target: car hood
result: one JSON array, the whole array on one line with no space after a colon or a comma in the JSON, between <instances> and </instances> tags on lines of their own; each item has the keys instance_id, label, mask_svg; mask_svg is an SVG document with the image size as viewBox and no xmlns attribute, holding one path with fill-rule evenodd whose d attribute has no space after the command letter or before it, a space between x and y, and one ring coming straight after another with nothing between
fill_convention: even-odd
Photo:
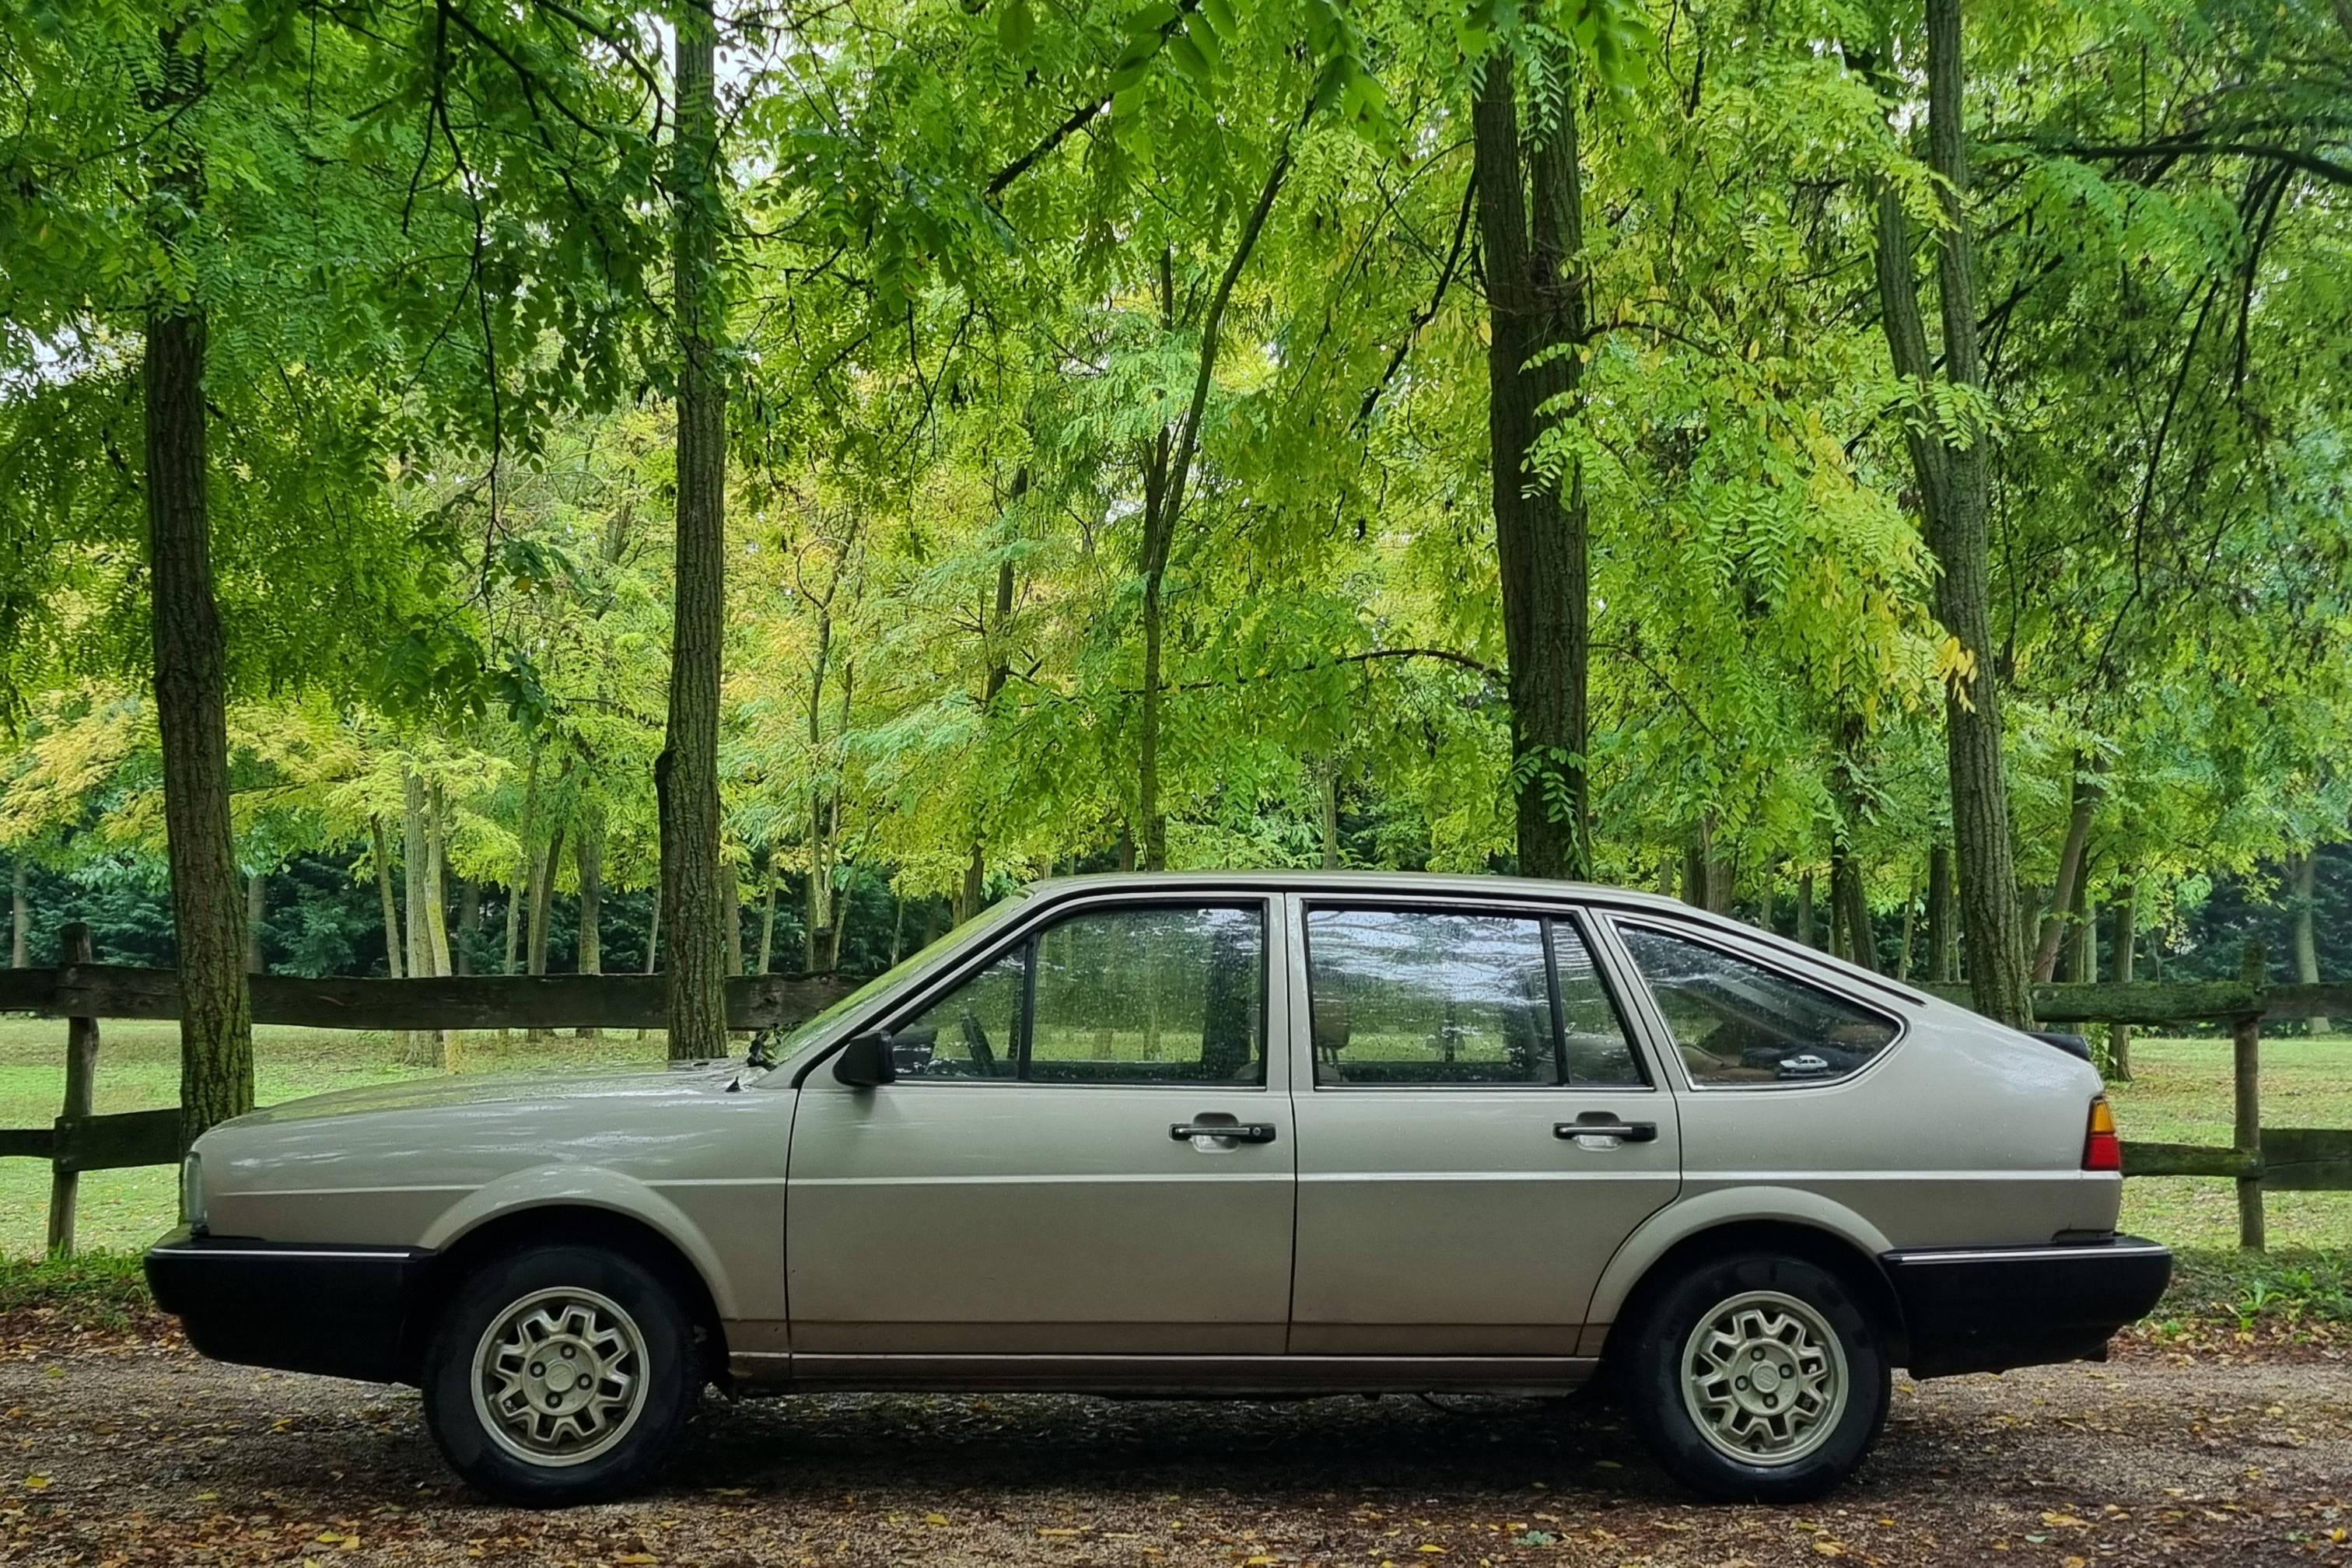
<instances>
[{"instance_id":1,"label":"car hood","mask_svg":"<svg viewBox=\"0 0 2352 1568\"><path fill-rule=\"evenodd\" d=\"M363 1114L516 1102L542 1103L599 1098L646 1099L721 1091L744 1071L740 1061L688 1062L670 1068L544 1072L479 1077L431 1077L328 1092L263 1107L223 1125L244 1129Z\"/></svg>"}]
</instances>

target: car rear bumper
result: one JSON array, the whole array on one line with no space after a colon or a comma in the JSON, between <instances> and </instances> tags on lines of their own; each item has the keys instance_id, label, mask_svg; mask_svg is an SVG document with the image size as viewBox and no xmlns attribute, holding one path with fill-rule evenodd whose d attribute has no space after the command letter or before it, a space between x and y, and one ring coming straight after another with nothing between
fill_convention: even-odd
<instances>
[{"instance_id":1,"label":"car rear bumper","mask_svg":"<svg viewBox=\"0 0 2352 1568\"><path fill-rule=\"evenodd\" d=\"M192 1346L208 1357L233 1363L377 1382L408 1381L414 1377L412 1321L432 1252L418 1248L275 1243L230 1237L192 1237L183 1230L170 1234L144 1255L145 1276L160 1309L179 1316Z\"/></svg>"},{"instance_id":2,"label":"car rear bumper","mask_svg":"<svg viewBox=\"0 0 2352 1568\"><path fill-rule=\"evenodd\" d=\"M2169 1279L2173 1257L2166 1247L2139 1237L2117 1235L2074 1244L1893 1251L1880 1257L1904 1312L1911 1375L1925 1377L2082 1360L2105 1361L2108 1339L2116 1330L2145 1316L2159 1300Z\"/></svg>"}]
</instances>

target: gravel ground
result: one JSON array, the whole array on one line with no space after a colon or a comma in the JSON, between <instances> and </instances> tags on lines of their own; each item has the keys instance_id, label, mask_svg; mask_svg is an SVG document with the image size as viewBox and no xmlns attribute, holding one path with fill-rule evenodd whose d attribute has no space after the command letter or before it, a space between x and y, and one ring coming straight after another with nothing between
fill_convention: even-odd
<instances>
[{"instance_id":1,"label":"gravel ground","mask_svg":"<svg viewBox=\"0 0 2352 1568\"><path fill-rule=\"evenodd\" d=\"M0 1561L31 1563L192 1563L852 1564L1817 1564L1827 1557L1889 1564L2352 1563L2352 1360L2343 1349L2182 1354L2136 1347L2116 1363L1899 1385L1878 1454L1846 1490L1806 1510L1696 1507L1647 1463L1608 1406L1582 1402L1332 1398L1284 1404L1115 1403L1075 1398L806 1398L708 1405L664 1489L638 1502L548 1514L478 1503L439 1467L410 1392L208 1364L162 1335L10 1336L0 1324Z\"/></svg>"}]
</instances>

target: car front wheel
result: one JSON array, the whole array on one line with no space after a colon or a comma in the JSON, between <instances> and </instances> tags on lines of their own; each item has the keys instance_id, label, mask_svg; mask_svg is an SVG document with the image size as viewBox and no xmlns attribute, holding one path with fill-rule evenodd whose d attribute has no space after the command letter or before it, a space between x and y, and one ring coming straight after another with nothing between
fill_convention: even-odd
<instances>
[{"instance_id":1,"label":"car front wheel","mask_svg":"<svg viewBox=\"0 0 2352 1568\"><path fill-rule=\"evenodd\" d=\"M1648 1300L1630 1348L1627 1382L1630 1413L1662 1467L1690 1489L1715 1500L1787 1503L1817 1499L1851 1475L1875 1440L1886 1415L1892 1380L1882 1341L1869 1318L1832 1273L1801 1258L1748 1254L1703 1264L1685 1272Z\"/></svg>"},{"instance_id":2,"label":"car front wheel","mask_svg":"<svg viewBox=\"0 0 2352 1568\"><path fill-rule=\"evenodd\" d=\"M692 1410L698 1388L691 1326L670 1289L635 1259L593 1247L566 1244L535 1247L492 1262L470 1278L447 1307L427 1352L423 1392L426 1424L448 1462L468 1483L499 1500L534 1506L560 1506L621 1496L647 1483L667 1456Z\"/></svg>"}]
</instances>

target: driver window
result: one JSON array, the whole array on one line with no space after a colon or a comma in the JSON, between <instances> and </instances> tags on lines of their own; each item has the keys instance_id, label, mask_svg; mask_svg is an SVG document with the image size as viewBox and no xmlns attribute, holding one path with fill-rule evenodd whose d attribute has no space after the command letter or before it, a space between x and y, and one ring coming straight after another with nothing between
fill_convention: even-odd
<instances>
[{"instance_id":1,"label":"driver window","mask_svg":"<svg viewBox=\"0 0 2352 1568\"><path fill-rule=\"evenodd\" d=\"M1265 1080L1265 926L1261 906L1151 906L1083 910L1045 927L893 1031L893 1050L901 1080L1018 1080L1075 1084L1263 1084Z\"/></svg>"},{"instance_id":2,"label":"driver window","mask_svg":"<svg viewBox=\"0 0 2352 1568\"><path fill-rule=\"evenodd\" d=\"M1024 1077L1046 1082L1154 1084L1265 1082L1263 916L1257 908L1144 907L1081 911L1044 930L1034 940L1034 1012Z\"/></svg>"},{"instance_id":3,"label":"driver window","mask_svg":"<svg viewBox=\"0 0 2352 1568\"><path fill-rule=\"evenodd\" d=\"M1648 927L1620 924L1620 935L1659 1005L1694 1084L1795 1086L1835 1080L1858 1070L1896 1037L1897 1027L1885 1018L1831 994L1717 949Z\"/></svg>"},{"instance_id":4,"label":"driver window","mask_svg":"<svg viewBox=\"0 0 2352 1568\"><path fill-rule=\"evenodd\" d=\"M903 1079L1012 1079L1016 1071L1019 1018L1024 985L1024 950L1018 949L998 959L894 1032L892 1042L898 1074Z\"/></svg>"}]
</instances>

